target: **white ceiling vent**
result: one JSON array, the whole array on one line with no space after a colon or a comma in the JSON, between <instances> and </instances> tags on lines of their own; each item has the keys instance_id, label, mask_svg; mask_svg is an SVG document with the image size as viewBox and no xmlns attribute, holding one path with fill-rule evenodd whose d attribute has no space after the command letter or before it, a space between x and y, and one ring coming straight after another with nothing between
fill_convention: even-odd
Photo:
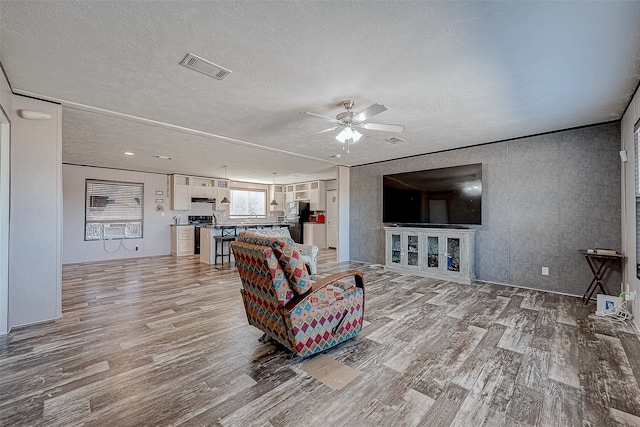
<instances>
[{"instance_id":1,"label":"white ceiling vent","mask_svg":"<svg viewBox=\"0 0 640 427\"><path fill-rule=\"evenodd\" d=\"M397 144L404 143L407 141L398 137L393 136L393 137L386 138L385 141L386 141L392 144Z\"/></svg>"},{"instance_id":2,"label":"white ceiling vent","mask_svg":"<svg viewBox=\"0 0 640 427\"><path fill-rule=\"evenodd\" d=\"M156 155L158 154L152 156L155 158L165 160L173 160L173 158L168 156L160 155Z\"/></svg>"},{"instance_id":3,"label":"white ceiling vent","mask_svg":"<svg viewBox=\"0 0 640 427\"><path fill-rule=\"evenodd\" d=\"M188 53L185 57L179 64L183 66L219 80L221 80L231 73L231 71L217 65L213 63L196 56L190 53Z\"/></svg>"}]
</instances>

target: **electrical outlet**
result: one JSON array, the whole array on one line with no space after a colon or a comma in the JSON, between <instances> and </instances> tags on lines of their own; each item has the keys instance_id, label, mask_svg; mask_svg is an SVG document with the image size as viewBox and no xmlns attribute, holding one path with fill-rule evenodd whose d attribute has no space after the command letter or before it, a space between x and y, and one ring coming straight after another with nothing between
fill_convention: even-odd
<instances>
[{"instance_id":1,"label":"electrical outlet","mask_svg":"<svg viewBox=\"0 0 640 427\"><path fill-rule=\"evenodd\" d=\"M549 268L547 267L542 267L542 275L548 276L549 274Z\"/></svg>"},{"instance_id":2,"label":"electrical outlet","mask_svg":"<svg viewBox=\"0 0 640 427\"><path fill-rule=\"evenodd\" d=\"M635 291L625 292L625 300L634 301L636 298L636 293Z\"/></svg>"}]
</instances>

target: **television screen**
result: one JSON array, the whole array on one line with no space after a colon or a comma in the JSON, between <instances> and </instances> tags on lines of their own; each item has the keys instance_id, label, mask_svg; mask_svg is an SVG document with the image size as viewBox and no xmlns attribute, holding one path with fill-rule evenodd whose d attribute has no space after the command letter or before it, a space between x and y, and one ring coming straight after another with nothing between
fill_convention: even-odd
<instances>
[{"instance_id":1,"label":"television screen","mask_svg":"<svg viewBox=\"0 0 640 427\"><path fill-rule=\"evenodd\" d=\"M481 225L482 169L482 163L387 175L383 175L383 223L411 224L460 225Z\"/></svg>"}]
</instances>

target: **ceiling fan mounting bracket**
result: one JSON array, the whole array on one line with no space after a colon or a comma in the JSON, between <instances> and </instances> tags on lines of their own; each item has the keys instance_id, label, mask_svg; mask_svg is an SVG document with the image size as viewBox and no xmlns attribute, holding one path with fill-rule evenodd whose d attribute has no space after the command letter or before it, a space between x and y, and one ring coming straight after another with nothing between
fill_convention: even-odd
<instances>
[{"instance_id":1,"label":"ceiling fan mounting bracket","mask_svg":"<svg viewBox=\"0 0 640 427\"><path fill-rule=\"evenodd\" d=\"M342 103L342 104L346 110L350 111L354 106L355 104L353 100L344 100Z\"/></svg>"}]
</instances>

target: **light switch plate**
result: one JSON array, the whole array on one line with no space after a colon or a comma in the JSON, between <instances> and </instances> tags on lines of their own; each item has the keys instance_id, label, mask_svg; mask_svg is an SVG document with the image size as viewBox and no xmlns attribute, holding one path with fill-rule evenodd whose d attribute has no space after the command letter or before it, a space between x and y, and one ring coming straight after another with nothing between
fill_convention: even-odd
<instances>
[{"instance_id":1,"label":"light switch plate","mask_svg":"<svg viewBox=\"0 0 640 427\"><path fill-rule=\"evenodd\" d=\"M542 275L548 276L549 274L549 268L547 267L542 267Z\"/></svg>"}]
</instances>

